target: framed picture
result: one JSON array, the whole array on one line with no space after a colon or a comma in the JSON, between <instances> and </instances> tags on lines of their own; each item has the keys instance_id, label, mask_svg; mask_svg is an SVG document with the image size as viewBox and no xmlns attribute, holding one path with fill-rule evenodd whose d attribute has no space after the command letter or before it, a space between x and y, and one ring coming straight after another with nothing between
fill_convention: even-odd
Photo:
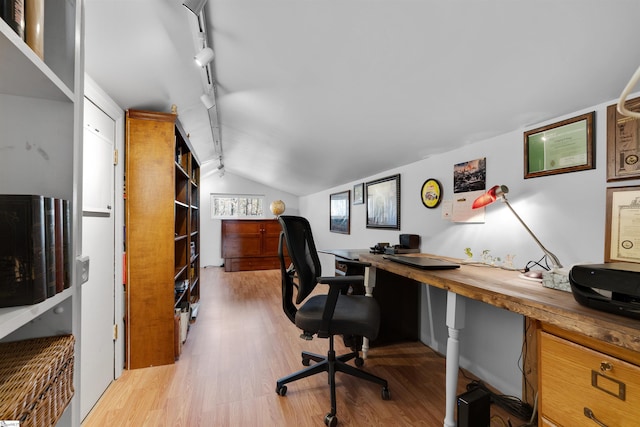
<instances>
[{"instance_id":1,"label":"framed picture","mask_svg":"<svg viewBox=\"0 0 640 427\"><path fill-rule=\"evenodd\" d=\"M524 179L591 169L595 169L594 156L594 111L570 119L528 131L524 133Z\"/></svg>"},{"instance_id":2,"label":"framed picture","mask_svg":"<svg viewBox=\"0 0 640 427\"><path fill-rule=\"evenodd\" d=\"M640 227L636 224L640 224L640 186L628 186L624 187L619 187L607 188L606 201L605 255L605 262L619 261L640 263Z\"/></svg>"},{"instance_id":3,"label":"framed picture","mask_svg":"<svg viewBox=\"0 0 640 427\"><path fill-rule=\"evenodd\" d=\"M345 234L350 234L350 192L348 189L347 191L336 193L330 195L330 231Z\"/></svg>"},{"instance_id":4,"label":"framed picture","mask_svg":"<svg viewBox=\"0 0 640 427\"><path fill-rule=\"evenodd\" d=\"M366 183L366 227L369 228L400 230L400 175L398 174Z\"/></svg>"},{"instance_id":5,"label":"framed picture","mask_svg":"<svg viewBox=\"0 0 640 427\"><path fill-rule=\"evenodd\" d=\"M485 157L463 162L454 165L453 178L454 176L454 193L464 193L486 189L486 159Z\"/></svg>"},{"instance_id":6,"label":"framed picture","mask_svg":"<svg viewBox=\"0 0 640 427\"><path fill-rule=\"evenodd\" d=\"M421 192L421 199L424 206L428 208L434 208L438 206L441 200L442 196L442 192L440 182L437 180L432 178L425 181L422 187Z\"/></svg>"},{"instance_id":7,"label":"framed picture","mask_svg":"<svg viewBox=\"0 0 640 427\"><path fill-rule=\"evenodd\" d=\"M354 185L353 192L353 203L354 205L359 204L363 204L364 202L364 183L362 183Z\"/></svg>"},{"instance_id":8,"label":"framed picture","mask_svg":"<svg viewBox=\"0 0 640 427\"><path fill-rule=\"evenodd\" d=\"M616 104L607 107L607 182L630 179L636 179L640 177L640 119L636 119L621 115L616 108ZM625 102L625 107L632 111L640 111L640 98L636 98Z\"/></svg>"}]
</instances>

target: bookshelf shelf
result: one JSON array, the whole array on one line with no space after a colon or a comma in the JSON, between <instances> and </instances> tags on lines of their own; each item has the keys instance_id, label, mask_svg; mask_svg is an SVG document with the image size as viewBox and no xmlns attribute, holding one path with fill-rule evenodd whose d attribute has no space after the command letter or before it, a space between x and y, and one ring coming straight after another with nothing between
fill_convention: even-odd
<instances>
[{"instance_id":1,"label":"bookshelf shelf","mask_svg":"<svg viewBox=\"0 0 640 427\"><path fill-rule=\"evenodd\" d=\"M29 47L4 21L0 19L0 56L2 60L0 64L0 93L11 95L22 96L59 101L73 102L75 98L73 91L66 86L63 82Z\"/></svg>"},{"instance_id":2,"label":"bookshelf shelf","mask_svg":"<svg viewBox=\"0 0 640 427\"><path fill-rule=\"evenodd\" d=\"M58 306L66 300L70 299L73 295L74 291L71 287L52 297L47 299L41 303L33 305L0 308L0 338L3 338L42 315L48 311Z\"/></svg>"}]
</instances>

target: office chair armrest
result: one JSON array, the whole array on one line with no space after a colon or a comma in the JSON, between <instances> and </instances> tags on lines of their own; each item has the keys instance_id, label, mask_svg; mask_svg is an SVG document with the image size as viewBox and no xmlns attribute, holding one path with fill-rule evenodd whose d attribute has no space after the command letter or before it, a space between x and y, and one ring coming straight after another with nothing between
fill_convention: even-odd
<instances>
[{"instance_id":1,"label":"office chair armrest","mask_svg":"<svg viewBox=\"0 0 640 427\"><path fill-rule=\"evenodd\" d=\"M360 275L352 275L350 276L334 276L318 277L317 279L318 283L326 284L331 286L335 286L346 289L350 285L356 284L360 284L364 282L364 276Z\"/></svg>"},{"instance_id":2,"label":"office chair armrest","mask_svg":"<svg viewBox=\"0 0 640 427\"><path fill-rule=\"evenodd\" d=\"M327 297L323 313L321 329L316 333L319 338L327 338L331 335L330 330L330 326L333 316L339 295L347 290L349 286L356 284L363 283L365 277L361 276L327 276L327 277L318 277L318 283L327 284L330 288Z\"/></svg>"},{"instance_id":3,"label":"office chair armrest","mask_svg":"<svg viewBox=\"0 0 640 427\"><path fill-rule=\"evenodd\" d=\"M337 266L339 264L343 276L354 276L358 277L362 276L371 265L370 263L357 261L353 260L347 260L341 259L336 261ZM350 291L343 291L343 293L347 293L355 295L365 295L365 284L363 280L356 283L352 283Z\"/></svg>"}]
</instances>

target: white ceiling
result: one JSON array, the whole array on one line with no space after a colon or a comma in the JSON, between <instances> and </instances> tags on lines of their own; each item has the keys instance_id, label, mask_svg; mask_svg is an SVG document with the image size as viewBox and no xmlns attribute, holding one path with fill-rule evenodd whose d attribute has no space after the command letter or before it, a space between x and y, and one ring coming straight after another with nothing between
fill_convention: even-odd
<instances>
[{"instance_id":1,"label":"white ceiling","mask_svg":"<svg viewBox=\"0 0 640 427\"><path fill-rule=\"evenodd\" d=\"M224 165L227 171L296 195L309 194L371 175L470 143L528 126L617 98L640 62L638 35L640 0L208 0L205 10L209 43L217 54L213 63ZM192 61L196 49L193 37L194 17L182 4L182 0L85 0L86 71L123 109L138 108L168 111L173 103L204 167L218 167L207 111L199 99L203 91L201 69Z\"/></svg>"}]
</instances>

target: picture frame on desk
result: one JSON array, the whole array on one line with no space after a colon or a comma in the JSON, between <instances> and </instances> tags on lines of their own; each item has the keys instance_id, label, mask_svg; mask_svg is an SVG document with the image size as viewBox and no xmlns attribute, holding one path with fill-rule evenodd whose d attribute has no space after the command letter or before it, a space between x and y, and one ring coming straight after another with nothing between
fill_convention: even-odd
<instances>
[{"instance_id":1,"label":"picture frame on desk","mask_svg":"<svg viewBox=\"0 0 640 427\"><path fill-rule=\"evenodd\" d=\"M524 132L524 179L591 169L595 169L594 156L594 137L593 133L595 112L590 112L572 118Z\"/></svg>"},{"instance_id":2,"label":"picture frame on desk","mask_svg":"<svg viewBox=\"0 0 640 427\"><path fill-rule=\"evenodd\" d=\"M640 263L640 231L636 225L640 220L640 186L627 186L623 187L613 187L607 188L606 199L605 255L604 256L605 262L611 262L618 261Z\"/></svg>"},{"instance_id":3,"label":"picture frame on desk","mask_svg":"<svg viewBox=\"0 0 640 427\"><path fill-rule=\"evenodd\" d=\"M640 134L640 119L624 116L617 111L617 104L607 106L607 182L640 178ZM640 111L640 97L625 102L625 106L628 110L635 111Z\"/></svg>"},{"instance_id":4,"label":"picture frame on desk","mask_svg":"<svg viewBox=\"0 0 640 427\"><path fill-rule=\"evenodd\" d=\"M366 183L366 228L381 229L400 230L400 198L401 194L400 189L400 174L394 175L372 181Z\"/></svg>"},{"instance_id":5,"label":"picture frame on desk","mask_svg":"<svg viewBox=\"0 0 640 427\"><path fill-rule=\"evenodd\" d=\"M330 231L335 233L350 234L350 189L342 192L336 193L330 195Z\"/></svg>"}]
</instances>

